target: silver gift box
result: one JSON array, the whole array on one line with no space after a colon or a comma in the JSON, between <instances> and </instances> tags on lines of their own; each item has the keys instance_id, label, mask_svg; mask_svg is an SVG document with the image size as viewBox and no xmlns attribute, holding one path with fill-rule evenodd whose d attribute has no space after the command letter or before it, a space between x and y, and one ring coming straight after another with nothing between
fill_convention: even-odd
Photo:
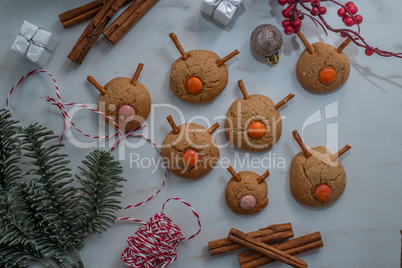
<instances>
[{"instance_id":1,"label":"silver gift box","mask_svg":"<svg viewBox=\"0 0 402 268\"><path fill-rule=\"evenodd\" d=\"M57 41L53 35L53 34L43 29L32 24L27 21L24 21L19 33L11 47L11 49L22 55L28 59L32 62L42 67L44 67L51 56L52 52L56 48Z\"/></svg>"},{"instance_id":2,"label":"silver gift box","mask_svg":"<svg viewBox=\"0 0 402 268\"><path fill-rule=\"evenodd\" d=\"M226 26L232 19L234 15L237 11L239 7L243 2L245 0L203 0L201 7L201 11L205 13L213 18L220 23Z\"/></svg>"}]
</instances>

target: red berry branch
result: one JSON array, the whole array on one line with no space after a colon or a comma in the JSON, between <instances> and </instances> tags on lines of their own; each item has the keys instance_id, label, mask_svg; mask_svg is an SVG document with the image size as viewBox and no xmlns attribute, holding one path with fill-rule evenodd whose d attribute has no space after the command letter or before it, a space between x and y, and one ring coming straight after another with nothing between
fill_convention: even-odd
<instances>
[{"instance_id":1,"label":"red berry branch","mask_svg":"<svg viewBox=\"0 0 402 268\"><path fill-rule=\"evenodd\" d=\"M282 12L282 14L285 19L282 23L285 34L289 35L300 32L302 21L307 15L317 26L320 25L327 35L327 30L338 33L344 38L348 38L359 47L365 48L365 54L369 56L373 55L375 53L384 57L395 57L402 58L402 53L395 53L382 50L378 48L368 45L364 39L360 34L360 25L363 21L363 17L357 13L359 8L352 2L348 2L344 5L334 0L277 0L279 4L283 6L288 5ZM337 29L331 27L323 17L327 12L327 8L321 5L322 2L331 2L341 7L337 11L338 16L342 18L343 23L348 27L357 26L357 31L345 28Z\"/></svg>"}]
</instances>

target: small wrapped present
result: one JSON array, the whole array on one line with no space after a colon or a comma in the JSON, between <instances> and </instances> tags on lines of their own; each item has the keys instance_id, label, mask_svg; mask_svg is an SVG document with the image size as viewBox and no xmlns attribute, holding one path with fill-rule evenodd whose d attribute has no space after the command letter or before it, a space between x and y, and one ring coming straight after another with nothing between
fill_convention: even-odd
<instances>
[{"instance_id":1,"label":"small wrapped present","mask_svg":"<svg viewBox=\"0 0 402 268\"><path fill-rule=\"evenodd\" d=\"M234 15L244 0L203 0L201 7L201 11L205 13L213 18L220 23L226 26L232 19Z\"/></svg>"},{"instance_id":2,"label":"small wrapped present","mask_svg":"<svg viewBox=\"0 0 402 268\"><path fill-rule=\"evenodd\" d=\"M20 31L11 47L11 49L24 56L32 62L42 67L44 67L51 55L55 47L56 47L57 41L53 35L53 34L26 21L24 21Z\"/></svg>"}]
</instances>

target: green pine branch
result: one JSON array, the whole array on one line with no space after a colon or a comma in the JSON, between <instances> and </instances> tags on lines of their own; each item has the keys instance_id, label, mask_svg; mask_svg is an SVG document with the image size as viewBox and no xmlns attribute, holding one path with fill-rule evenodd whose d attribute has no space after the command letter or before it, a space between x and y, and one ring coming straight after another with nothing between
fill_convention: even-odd
<instances>
[{"instance_id":1,"label":"green pine branch","mask_svg":"<svg viewBox=\"0 0 402 268\"><path fill-rule=\"evenodd\" d=\"M40 228L43 228L44 233L53 240L58 242L60 247L68 248L74 245L74 239L77 235L71 229L71 221L74 220L74 215L69 208L74 208L76 205L76 189L70 185L73 181L71 178L70 170L66 165L70 162L65 160L66 155L56 153L62 145L60 144L53 144L57 138L52 133L39 125L35 124L21 129L21 146L22 156L27 160L26 164L27 170L24 175L29 177L25 186L28 195L27 200L34 211L36 219ZM46 141L52 144L48 146L45 146Z\"/></svg>"},{"instance_id":2,"label":"green pine branch","mask_svg":"<svg viewBox=\"0 0 402 268\"><path fill-rule=\"evenodd\" d=\"M17 147L18 147L19 140L15 136L19 128L15 125L17 122L10 119L11 115L4 110L0 110L0 191L4 191L2 195L0 195L4 197L4 193L8 192L15 186L16 180L21 179L21 170L18 165L19 159Z\"/></svg>"},{"instance_id":3,"label":"green pine branch","mask_svg":"<svg viewBox=\"0 0 402 268\"><path fill-rule=\"evenodd\" d=\"M77 179L82 186L78 189L72 186L73 179L67 166L69 162L64 155L57 153L62 145L47 145L55 143L55 137L52 132L36 124L23 128L17 127L4 110L0 110L0 267L25 267L32 262L39 262L45 267L54 267L48 262L52 260L58 267L66 267L64 261L72 267L84 267L78 252L83 245L84 238L89 234L101 233L113 223L114 215L118 207L121 193L118 189L124 179L119 175L123 170L118 161L114 161L109 153L96 150L83 161L85 168L80 168L82 176ZM78 196L77 191L83 192Z\"/></svg>"},{"instance_id":4,"label":"green pine branch","mask_svg":"<svg viewBox=\"0 0 402 268\"><path fill-rule=\"evenodd\" d=\"M122 172L122 167L118 161L113 161L113 157L107 152L96 150L87 156L83 163L87 169L80 167L81 172L81 176L77 176L78 180L82 187L80 189L83 194L79 195L79 212L82 216L76 226L77 230L82 230L81 236L84 237L88 234L93 234L100 233L104 231L114 223L115 213L119 207L120 202L114 199L121 196L121 191L116 190L121 187L120 183L125 180L120 175Z\"/></svg>"}]
</instances>

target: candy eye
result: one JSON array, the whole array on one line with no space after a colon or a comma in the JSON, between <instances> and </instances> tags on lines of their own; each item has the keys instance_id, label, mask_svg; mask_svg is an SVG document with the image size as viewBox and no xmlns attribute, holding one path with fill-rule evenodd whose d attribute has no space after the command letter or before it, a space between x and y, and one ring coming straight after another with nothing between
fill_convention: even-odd
<instances>
[{"instance_id":1,"label":"candy eye","mask_svg":"<svg viewBox=\"0 0 402 268\"><path fill-rule=\"evenodd\" d=\"M314 193L315 198L320 201L326 201L330 198L332 194L332 190L331 187L326 184L321 184L316 187Z\"/></svg>"},{"instance_id":2,"label":"candy eye","mask_svg":"<svg viewBox=\"0 0 402 268\"><path fill-rule=\"evenodd\" d=\"M200 156L198 152L194 150L190 149L184 153L182 157L184 164L188 167L193 167L197 166L198 163L200 159Z\"/></svg>"},{"instance_id":3,"label":"candy eye","mask_svg":"<svg viewBox=\"0 0 402 268\"><path fill-rule=\"evenodd\" d=\"M129 105L125 104L127 105L123 105L119 108L118 115L120 120L126 123L130 122L130 121L134 120L134 119L136 115L135 109L130 105Z\"/></svg>"},{"instance_id":4,"label":"candy eye","mask_svg":"<svg viewBox=\"0 0 402 268\"><path fill-rule=\"evenodd\" d=\"M188 92L195 95L196 94L200 93L203 87L203 84L201 80L197 77L190 77L186 82L185 86Z\"/></svg>"},{"instance_id":5,"label":"candy eye","mask_svg":"<svg viewBox=\"0 0 402 268\"><path fill-rule=\"evenodd\" d=\"M257 121L250 124L248 128L248 134L251 138L258 139L264 136L264 135L266 131L265 125L262 123Z\"/></svg>"},{"instance_id":6,"label":"candy eye","mask_svg":"<svg viewBox=\"0 0 402 268\"><path fill-rule=\"evenodd\" d=\"M319 80L323 83L327 85L328 85L332 83L336 80L336 75L337 77L336 71L331 67L326 67L322 69L319 74Z\"/></svg>"},{"instance_id":7,"label":"candy eye","mask_svg":"<svg viewBox=\"0 0 402 268\"><path fill-rule=\"evenodd\" d=\"M242 209L247 211L251 210L255 207L257 202L255 197L254 196L250 194L245 194L247 195L242 196L241 200L240 198L239 204Z\"/></svg>"}]
</instances>

